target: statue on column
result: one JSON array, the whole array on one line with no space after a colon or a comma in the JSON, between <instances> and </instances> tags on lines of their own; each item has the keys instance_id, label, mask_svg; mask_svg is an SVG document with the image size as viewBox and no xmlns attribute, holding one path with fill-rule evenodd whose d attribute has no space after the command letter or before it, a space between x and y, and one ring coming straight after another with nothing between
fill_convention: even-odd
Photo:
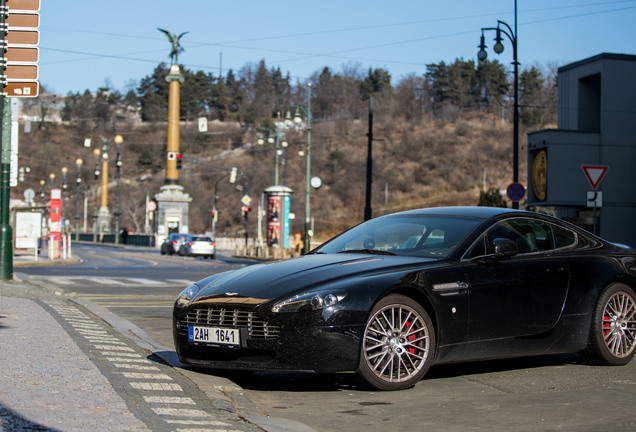
<instances>
[{"instance_id":1,"label":"statue on column","mask_svg":"<svg viewBox=\"0 0 636 432\"><path fill-rule=\"evenodd\" d=\"M164 33L168 38L172 46L169 56L171 59L172 64L177 64L178 58L179 53L183 52L184 48L181 46L180 41L181 37L188 33L187 31L182 33L178 35L175 33L171 33L164 29L158 28L158 30Z\"/></svg>"}]
</instances>

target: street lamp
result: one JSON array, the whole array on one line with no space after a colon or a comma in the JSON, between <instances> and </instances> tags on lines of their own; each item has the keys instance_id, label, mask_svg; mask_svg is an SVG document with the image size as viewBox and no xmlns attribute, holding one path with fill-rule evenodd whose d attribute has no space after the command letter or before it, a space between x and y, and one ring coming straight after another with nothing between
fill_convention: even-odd
<instances>
[{"instance_id":1,"label":"street lamp","mask_svg":"<svg viewBox=\"0 0 636 432\"><path fill-rule=\"evenodd\" d=\"M487 57L486 47L484 37L484 31L492 30L496 31L495 44L493 48L496 54L502 53L504 49L502 34L506 36L510 41L513 49L514 83L513 125L513 183L518 182L519 137L519 111L518 88L518 68L517 37L517 0L514 1L514 30L505 22L498 20L497 27L481 28L482 34L480 40L479 50L477 56L479 61L484 61ZM513 208L518 209L520 204L516 201L513 201ZM503 25L505 29L501 28Z\"/></svg>"},{"instance_id":2,"label":"street lamp","mask_svg":"<svg viewBox=\"0 0 636 432\"><path fill-rule=\"evenodd\" d=\"M260 129L268 133L267 144L275 144L275 180L274 185L278 187L279 179L279 158L283 153L280 147L286 148L288 145L287 141L284 136L284 132L282 135L282 142L281 139L280 127L279 125L281 117L279 112L277 112L277 120L275 128L273 130L265 128ZM292 121L290 112L288 111L285 118L286 125L291 125ZM260 145L264 145L266 140L260 133L257 142Z\"/></svg>"},{"instance_id":3,"label":"street lamp","mask_svg":"<svg viewBox=\"0 0 636 432\"><path fill-rule=\"evenodd\" d=\"M79 157L76 161L77 170L76 187L76 210L75 214L76 228L76 241L79 241L80 237L79 233L80 233L79 225L80 213L80 197L81 175L81 167L84 161Z\"/></svg>"},{"instance_id":4,"label":"street lamp","mask_svg":"<svg viewBox=\"0 0 636 432\"><path fill-rule=\"evenodd\" d=\"M98 181L100 173L99 161L99 157L101 153L100 149L95 149L93 153L95 156L94 182L94 201L93 224L93 242L97 242L97 225L98 209L97 205L98 187Z\"/></svg>"},{"instance_id":5,"label":"street lamp","mask_svg":"<svg viewBox=\"0 0 636 432\"><path fill-rule=\"evenodd\" d=\"M300 115L300 109L305 113L307 120L307 140L306 163L306 179L305 214L304 243L304 250L306 255L310 250L310 194L311 162L310 156L311 142L311 83L308 83L307 100L307 109L299 105L294 116L294 121L297 125L303 121Z\"/></svg>"},{"instance_id":6,"label":"street lamp","mask_svg":"<svg viewBox=\"0 0 636 432\"><path fill-rule=\"evenodd\" d=\"M116 195L115 208L113 213L115 217L115 244L119 244L119 219L121 214L120 207L120 198L121 176L121 168L123 164L121 156L121 145L123 142L123 138L121 135L117 135L113 138L117 148L116 163L116 176L117 180L116 187Z\"/></svg>"}]
</instances>

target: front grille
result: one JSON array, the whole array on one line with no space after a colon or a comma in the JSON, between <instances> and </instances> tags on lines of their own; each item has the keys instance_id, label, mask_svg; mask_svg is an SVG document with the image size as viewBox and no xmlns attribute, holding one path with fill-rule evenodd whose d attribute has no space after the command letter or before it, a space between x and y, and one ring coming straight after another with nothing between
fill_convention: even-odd
<instances>
[{"instance_id":1,"label":"front grille","mask_svg":"<svg viewBox=\"0 0 636 432\"><path fill-rule=\"evenodd\" d=\"M181 328L187 329L189 325L204 326L218 326L241 329L246 329L249 337L257 339L268 339L277 338L280 330L278 326L269 324L251 311L232 308L215 307L213 308L203 308L191 309L185 317L180 320L180 324Z\"/></svg>"}]
</instances>

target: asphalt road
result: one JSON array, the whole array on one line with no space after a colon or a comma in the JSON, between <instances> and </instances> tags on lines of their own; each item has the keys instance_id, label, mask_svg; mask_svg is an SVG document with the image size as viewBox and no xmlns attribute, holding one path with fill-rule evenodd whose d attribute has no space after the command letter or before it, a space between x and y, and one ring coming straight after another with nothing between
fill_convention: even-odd
<instances>
[{"instance_id":1,"label":"asphalt road","mask_svg":"<svg viewBox=\"0 0 636 432\"><path fill-rule=\"evenodd\" d=\"M310 374L283 374L265 373L224 375L243 388L248 399L243 402L269 416L299 421L318 431L383 431L387 429L411 431L430 430L459 431L503 430L526 431L592 431L605 430L636 431L636 361L622 367L601 367L584 365L575 354L449 365L433 367L427 376L412 389L396 392L372 392L359 388L350 375L322 376ZM85 260L81 266L26 268L18 271L29 274L31 282L51 284L104 307L142 328L155 340L166 347L172 348L170 320L172 302L186 285L209 274L240 267L252 263L218 254L215 261L162 255L153 251L81 246L73 250Z\"/></svg>"}]
</instances>

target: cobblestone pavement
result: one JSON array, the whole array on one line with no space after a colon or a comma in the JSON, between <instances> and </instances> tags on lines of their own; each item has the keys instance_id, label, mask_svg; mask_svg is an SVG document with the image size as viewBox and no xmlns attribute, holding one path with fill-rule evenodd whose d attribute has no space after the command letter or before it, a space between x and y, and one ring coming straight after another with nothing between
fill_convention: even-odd
<instances>
[{"instance_id":1,"label":"cobblestone pavement","mask_svg":"<svg viewBox=\"0 0 636 432\"><path fill-rule=\"evenodd\" d=\"M0 431L30 430L35 431L174 431L254 431L267 429L245 419L235 401L217 388L205 393L184 373L168 364L161 356L125 336L89 309L60 295L24 282L0 282Z\"/></svg>"}]
</instances>

